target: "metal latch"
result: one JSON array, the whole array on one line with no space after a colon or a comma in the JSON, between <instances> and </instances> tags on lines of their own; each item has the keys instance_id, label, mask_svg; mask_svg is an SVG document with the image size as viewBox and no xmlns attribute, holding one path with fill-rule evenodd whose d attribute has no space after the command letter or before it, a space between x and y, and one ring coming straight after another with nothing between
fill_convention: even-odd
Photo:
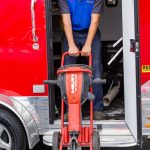
<instances>
[{"instance_id":1,"label":"metal latch","mask_svg":"<svg viewBox=\"0 0 150 150\"><path fill-rule=\"evenodd\" d=\"M136 43L134 39L130 39L130 52L135 52L135 47L136 49L135 43Z\"/></svg>"},{"instance_id":2,"label":"metal latch","mask_svg":"<svg viewBox=\"0 0 150 150\"><path fill-rule=\"evenodd\" d=\"M139 42L137 40L131 39L130 42L130 52L139 52Z\"/></svg>"}]
</instances>

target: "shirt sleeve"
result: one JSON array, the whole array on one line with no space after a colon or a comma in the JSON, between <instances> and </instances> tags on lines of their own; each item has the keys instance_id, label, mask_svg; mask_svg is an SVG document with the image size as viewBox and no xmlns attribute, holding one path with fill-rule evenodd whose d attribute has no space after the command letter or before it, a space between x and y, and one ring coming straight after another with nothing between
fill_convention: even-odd
<instances>
[{"instance_id":1,"label":"shirt sleeve","mask_svg":"<svg viewBox=\"0 0 150 150\"><path fill-rule=\"evenodd\" d=\"M62 14L66 14L70 13L70 11L68 5L67 0L59 0L59 6L61 15Z\"/></svg>"},{"instance_id":2,"label":"shirt sleeve","mask_svg":"<svg viewBox=\"0 0 150 150\"><path fill-rule=\"evenodd\" d=\"M95 0L94 5L92 12L94 14L101 14L103 12L104 4L104 0Z\"/></svg>"}]
</instances>

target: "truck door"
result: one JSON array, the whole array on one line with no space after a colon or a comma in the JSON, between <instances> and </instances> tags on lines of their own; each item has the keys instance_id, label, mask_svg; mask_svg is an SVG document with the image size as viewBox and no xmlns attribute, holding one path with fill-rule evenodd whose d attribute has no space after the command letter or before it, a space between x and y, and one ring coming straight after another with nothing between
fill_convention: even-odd
<instances>
[{"instance_id":1,"label":"truck door","mask_svg":"<svg viewBox=\"0 0 150 150\"><path fill-rule=\"evenodd\" d=\"M139 8L139 13L140 19L139 24L140 24L139 28L140 32L140 47L141 65L141 84L142 90L141 88L142 94L141 92L142 106L142 117L143 135L150 135L150 129L148 125L149 125L150 121L148 118L150 114L150 83L150 57L149 53L150 53L149 49L150 37L149 38L150 32L150 1L139 0L140 7Z\"/></svg>"},{"instance_id":2,"label":"truck door","mask_svg":"<svg viewBox=\"0 0 150 150\"><path fill-rule=\"evenodd\" d=\"M139 73L139 55L138 49L139 51L138 44L138 34L138 7L138 0L122 0L122 4L123 22L123 35L124 63L124 85L125 89L124 93L125 99L125 119L126 123L138 144L141 140L141 123L140 96L140 92Z\"/></svg>"},{"instance_id":3,"label":"truck door","mask_svg":"<svg viewBox=\"0 0 150 150\"><path fill-rule=\"evenodd\" d=\"M48 91L44 84L43 85L43 80L48 79L47 66L46 41L46 28L45 5L45 0L9 0L9 2L3 1L0 7L0 22L1 20L0 29L0 67L1 65L0 73L1 77L0 82L0 93L5 95L14 96L48 96Z\"/></svg>"}]
</instances>

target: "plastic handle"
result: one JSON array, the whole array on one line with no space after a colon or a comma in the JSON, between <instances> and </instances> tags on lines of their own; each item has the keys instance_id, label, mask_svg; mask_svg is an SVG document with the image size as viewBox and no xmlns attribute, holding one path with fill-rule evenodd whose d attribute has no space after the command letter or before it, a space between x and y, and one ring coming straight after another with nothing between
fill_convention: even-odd
<instances>
[{"instance_id":1,"label":"plastic handle","mask_svg":"<svg viewBox=\"0 0 150 150\"><path fill-rule=\"evenodd\" d=\"M106 79L101 79L97 78L99 79L95 79L91 82L94 84L106 84Z\"/></svg>"},{"instance_id":2,"label":"plastic handle","mask_svg":"<svg viewBox=\"0 0 150 150\"><path fill-rule=\"evenodd\" d=\"M61 66L64 66L64 62L65 56L69 55L69 52L64 52L66 53L63 53L61 62ZM89 57L89 65L91 68L92 64L92 54L90 54ZM78 52L81 56L82 52L81 51Z\"/></svg>"},{"instance_id":3,"label":"plastic handle","mask_svg":"<svg viewBox=\"0 0 150 150\"><path fill-rule=\"evenodd\" d=\"M46 80L45 79L44 84L57 85L57 80Z\"/></svg>"}]
</instances>

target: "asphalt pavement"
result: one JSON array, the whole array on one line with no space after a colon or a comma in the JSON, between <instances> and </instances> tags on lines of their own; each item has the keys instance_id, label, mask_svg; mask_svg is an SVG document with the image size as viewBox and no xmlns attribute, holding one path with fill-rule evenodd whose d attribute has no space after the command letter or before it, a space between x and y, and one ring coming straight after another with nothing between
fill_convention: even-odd
<instances>
[{"instance_id":1,"label":"asphalt pavement","mask_svg":"<svg viewBox=\"0 0 150 150\"><path fill-rule=\"evenodd\" d=\"M138 150L138 148L136 147L132 147L128 148L101 148L101 150ZM40 143L33 149L36 150L51 150L51 148L46 146L41 143ZM150 150L150 141L146 141L148 142L144 142L143 146L143 150Z\"/></svg>"}]
</instances>

